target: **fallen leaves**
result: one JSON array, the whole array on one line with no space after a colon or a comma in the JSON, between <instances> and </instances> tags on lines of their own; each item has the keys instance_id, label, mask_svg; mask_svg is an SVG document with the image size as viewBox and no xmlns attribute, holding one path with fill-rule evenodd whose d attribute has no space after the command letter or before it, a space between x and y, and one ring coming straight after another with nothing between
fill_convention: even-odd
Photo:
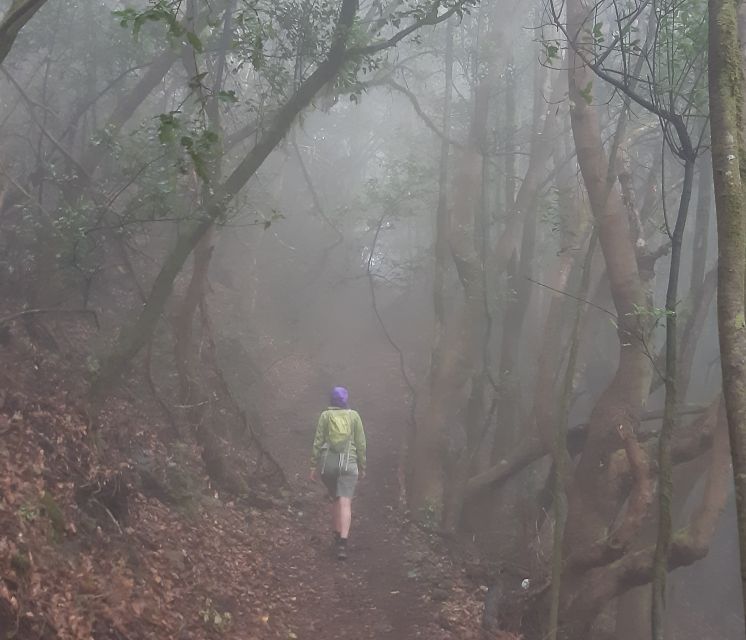
<instances>
[{"instance_id":1,"label":"fallen leaves","mask_svg":"<svg viewBox=\"0 0 746 640\"><path fill-rule=\"evenodd\" d=\"M130 406L108 407L106 420L121 420L101 427L128 445L98 443L93 449L87 419L61 401L42 403L18 393L9 393L0 409L0 429L5 430L0 464L0 625L22 619L28 637L65 640L106 640L117 638L200 640L296 640L306 638L373 640L395 633L438 640L470 638L478 630L481 602L459 578L457 569L432 553L425 538L402 536L398 512L373 491L362 509L368 515L356 522L362 533L353 537L351 561L343 567L328 556L327 516L321 494L296 491L285 497L290 501L262 511L236 500L223 505L206 480L197 446L185 445L178 464L197 480L188 509L166 504L133 489L127 496L127 521L118 522L111 508L89 510L79 496L81 486L100 488L108 482L131 482L139 450L147 452L148 460L167 468L174 458ZM447 574L449 587L433 596L434 577L443 580ZM449 629L442 629L437 620L448 619Z\"/></svg>"}]
</instances>

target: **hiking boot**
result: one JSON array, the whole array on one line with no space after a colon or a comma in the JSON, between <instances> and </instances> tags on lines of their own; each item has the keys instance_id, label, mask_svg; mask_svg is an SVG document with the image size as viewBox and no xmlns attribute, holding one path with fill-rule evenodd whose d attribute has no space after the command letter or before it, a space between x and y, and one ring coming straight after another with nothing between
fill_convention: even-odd
<instances>
[{"instance_id":1,"label":"hiking boot","mask_svg":"<svg viewBox=\"0 0 746 640\"><path fill-rule=\"evenodd\" d=\"M339 561L346 560L348 556L347 547L345 544L341 544L337 546L336 556Z\"/></svg>"}]
</instances>

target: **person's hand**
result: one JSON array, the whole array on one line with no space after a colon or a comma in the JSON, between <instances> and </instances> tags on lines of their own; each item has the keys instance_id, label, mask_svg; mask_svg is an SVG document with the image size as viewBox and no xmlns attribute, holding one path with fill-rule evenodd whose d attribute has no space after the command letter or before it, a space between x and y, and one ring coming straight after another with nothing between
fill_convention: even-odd
<instances>
[{"instance_id":1,"label":"person's hand","mask_svg":"<svg viewBox=\"0 0 746 640\"><path fill-rule=\"evenodd\" d=\"M366 476L366 472L364 469L360 469L362 470L359 470L359 480L364 480Z\"/></svg>"},{"instance_id":2,"label":"person's hand","mask_svg":"<svg viewBox=\"0 0 746 640\"><path fill-rule=\"evenodd\" d=\"M310 471L309 475L309 479L312 483L317 481L317 470L313 467Z\"/></svg>"}]
</instances>

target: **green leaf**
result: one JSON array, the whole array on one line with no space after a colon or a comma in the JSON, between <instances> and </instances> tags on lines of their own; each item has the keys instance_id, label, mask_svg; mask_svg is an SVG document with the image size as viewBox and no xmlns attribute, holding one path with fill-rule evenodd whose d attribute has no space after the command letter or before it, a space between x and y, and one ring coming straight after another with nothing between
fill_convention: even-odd
<instances>
[{"instance_id":1,"label":"green leaf","mask_svg":"<svg viewBox=\"0 0 746 640\"><path fill-rule=\"evenodd\" d=\"M230 103L234 103L238 102L238 98L234 90L230 90L226 91L218 91L217 97L219 101Z\"/></svg>"},{"instance_id":2,"label":"green leaf","mask_svg":"<svg viewBox=\"0 0 746 640\"><path fill-rule=\"evenodd\" d=\"M255 70L259 70L263 65L264 61L263 48L263 39L261 33L257 32L253 41L250 55L251 63Z\"/></svg>"},{"instance_id":3,"label":"green leaf","mask_svg":"<svg viewBox=\"0 0 746 640\"><path fill-rule=\"evenodd\" d=\"M557 58L559 51L559 47L555 44L544 43L547 61L551 61Z\"/></svg>"},{"instance_id":4,"label":"green leaf","mask_svg":"<svg viewBox=\"0 0 746 640\"><path fill-rule=\"evenodd\" d=\"M177 117L172 113L158 115L159 120L158 135L159 141L163 144L167 144L171 142L175 139L175 135L180 126L180 123Z\"/></svg>"},{"instance_id":5,"label":"green leaf","mask_svg":"<svg viewBox=\"0 0 746 640\"><path fill-rule=\"evenodd\" d=\"M191 32L186 32L186 38L189 44L199 53L203 53L203 45L199 37L195 33Z\"/></svg>"},{"instance_id":6,"label":"green leaf","mask_svg":"<svg viewBox=\"0 0 746 640\"><path fill-rule=\"evenodd\" d=\"M593 31L593 36L596 43L599 44L604 41L603 28L603 23L599 22L594 24Z\"/></svg>"},{"instance_id":7,"label":"green leaf","mask_svg":"<svg viewBox=\"0 0 746 640\"><path fill-rule=\"evenodd\" d=\"M588 83L584 89L580 91L580 94L589 106L592 102L592 90L593 82L591 79Z\"/></svg>"}]
</instances>

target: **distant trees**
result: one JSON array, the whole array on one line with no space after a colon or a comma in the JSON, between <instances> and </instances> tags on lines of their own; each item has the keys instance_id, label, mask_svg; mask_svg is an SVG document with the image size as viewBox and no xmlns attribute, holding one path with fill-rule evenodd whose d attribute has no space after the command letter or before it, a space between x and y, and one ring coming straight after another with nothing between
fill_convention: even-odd
<instances>
[{"instance_id":1,"label":"distant trees","mask_svg":"<svg viewBox=\"0 0 746 640\"><path fill-rule=\"evenodd\" d=\"M577 162L605 265L591 277L589 326L606 286L616 311L611 316L618 338L618 356L605 388L594 391L592 408L579 445L570 429L568 447L572 459L564 489L548 496L549 504L567 491L568 507L561 589L553 598L554 614L549 631L561 638L582 638L593 632L601 610L636 586L654 582L652 634L661 638L665 616L667 570L702 557L728 489L715 459L722 461L722 423L716 398L705 415L684 430L681 413L692 365L692 350L701 332L708 301L702 269L705 257L695 250L692 263L699 265L686 306L681 300L678 282L696 162L706 130L707 105L704 90L705 26L701 3L638 5L629 11L612 3L548 3L547 16L559 39L544 29L543 60L568 70L569 112ZM535 108L554 101L538 82L533 119L522 118L536 137L519 148L529 157L505 165L507 172L527 170L517 196L492 177L494 149L484 128L473 135L477 114L496 112L489 106L497 89L510 92L508 58L490 44L492 10L483 3L479 25L480 45L473 55L481 67L469 83L471 123L453 154L453 178L449 181L450 225L452 258L464 289L450 315L440 313L428 404L420 413L412 454L411 506L428 514L441 503L446 530L467 526L479 532L504 521L485 516L485 508L516 517L516 492L502 494L512 507L504 512L488 495L554 449L554 465L563 461L552 436L563 391L556 375L568 352L561 342L570 332L568 307L581 275L579 261L589 236L580 216L561 218L554 226L566 233L560 245L561 262L536 268L533 244L546 242L546 229L534 230L531 200L541 202L547 183L556 185L558 204L567 203L574 158L565 154L550 123L563 107ZM720 445L709 472L707 503L690 522L687 535L673 535L672 492L674 466L704 454L714 438ZM643 429L644 404L662 383L665 387L665 408L659 442ZM524 621L546 620L549 592L532 593ZM568 294L549 303L525 285L544 275L556 284L547 290ZM525 328L529 315L512 320L509 310L522 304L547 320ZM658 152L642 140L651 136L651 127L659 128L658 139L669 148L661 166ZM666 303L655 304L656 270L666 274ZM589 366L591 336L581 334L580 371ZM536 372L518 356L539 346ZM511 123L503 120L494 137L509 143ZM702 247L704 209L698 212L695 246ZM485 228L463 211L490 211ZM700 433L709 443L695 447L683 433ZM710 183L700 180L699 199L706 204ZM665 348L655 347L662 324L666 326ZM533 383L537 392L533 404L522 395ZM546 326L546 340L535 342L536 326ZM538 523L553 526L546 514L531 512ZM485 92L493 67L500 78ZM526 106L528 84L524 80L519 98ZM575 373L572 393L583 393ZM521 351L521 332L531 339ZM631 175L630 162L638 164L638 176ZM581 207L582 195L566 211ZM499 22L510 21L503 7ZM654 509L656 491L660 494L659 509Z\"/></svg>"},{"instance_id":2,"label":"distant trees","mask_svg":"<svg viewBox=\"0 0 746 640\"><path fill-rule=\"evenodd\" d=\"M704 0L620 3L471 0L157 1L134 7L49 3L18 33L40 2L14 2L1 27L18 36L3 66L0 177L0 288L22 308L96 309L103 329L88 364L93 396L103 407L122 382L143 379L178 439L187 433L198 442L213 482L238 494L250 490L230 458L236 441L260 443L252 419L232 396L219 337L238 332L271 362L300 346L325 348L295 329L313 312L326 318L328 300L338 301L350 333L369 316L386 340L369 348L395 351L413 424L402 428L408 505L414 517L476 543L490 596L500 599L496 623L526 635L571 640L615 634L618 640L660 638L667 616L668 570L703 559L729 493L725 412L730 426L739 511L743 522L741 415L745 255L742 207L741 74L734 5L712 0L708 37ZM725 405L716 379L704 375L715 358L710 308L717 287ZM711 120L720 256L709 255L713 228L707 118ZM57 339L34 314L19 316L40 349ZM288 213L277 204L290 191L304 216L278 224ZM229 312L210 303L217 287L236 304ZM264 237L289 253L261 250ZM245 227L256 228L258 240L245 243ZM685 226L691 201L697 203L694 223ZM634 632L624 626L631 618L645 623ZM338 300L343 290L360 298Z\"/></svg>"},{"instance_id":3,"label":"distant trees","mask_svg":"<svg viewBox=\"0 0 746 640\"><path fill-rule=\"evenodd\" d=\"M315 27L326 31L330 37L327 50L322 42L318 52L322 57L313 71L305 77L297 78L300 83L276 104L274 114L255 144L221 184L210 184L208 198L201 204L200 213L187 231L180 236L172 252L167 256L148 297L142 312L133 324L123 330L112 354L105 360L92 388L93 396L100 395L118 378L131 359L146 343L151 335L173 286L173 282L187 258L213 223L225 215L227 207L289 131L297 116L306 108L321 89L335 80L344 65L351 65L351 72L357 71L363 59L395 46L400 41L424 26L437 24L446 20L452 15L473 4L473 0L460 0L440 10L441 2L408 9L402 13L394 9L375 18L367 33L360 34L367 42L355 45L352 40L353 28L357 20L358 0L343 0L335 17L334 12L320 15L322 22ZM391 23L399 24L402 19L407 19L411 23L386 38L379 35ZM262 51L254 51L253 63L260 64ZM166 18L173 25L178 16L174 15ZM133 18L135 24L147 13Z\"/></svg>"}]
</instances>

